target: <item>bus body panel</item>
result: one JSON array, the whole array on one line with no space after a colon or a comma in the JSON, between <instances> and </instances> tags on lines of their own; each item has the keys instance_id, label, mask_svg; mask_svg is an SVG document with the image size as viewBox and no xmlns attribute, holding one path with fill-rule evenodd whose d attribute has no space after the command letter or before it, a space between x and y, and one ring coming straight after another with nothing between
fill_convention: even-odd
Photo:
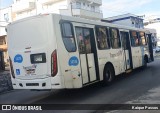
<instances>
[{"instance_id":1,"label":"bus body panel","mask_svg":"<svg viewBox=\"0 0 160 113\"><path fill-rule=\"evenodd\" d=\"M52 79L55 79L59 81L57 81L61 86L59 87L63 87L63 82L61 78L57 79L59 77L54 78L50 78L51 76L51 56L52 52L56 49L56 40L54 31L53 26L52 16L48 15L43 15L41 16L35 17L24 20L21 20L15 23L14 23L7 28L8 32L8 38L9 36L8 43L8 51L10 55L10 57L12 61L14 71L17 85L21 84L20 81L24 81L24 83L30 83L31 80L34 83L38 82L38 80L34 82L34 80L39 79L46 79L46 82L50 81L51 84ZM47 82L45 87L39 86L38 87L33 84L32 89L39 89L44 88L51 89L51 85L47 86ZM33 63L31 60L31 55L33 55L33 57L39 57L37 56L41 54L40 59L33 58ZM20 88L25 88L27 89L32 87L30 86L22 85L24 86ZM43 81L44 80L39 80L39 82ZM55 84L55 80L54 80L53 85ZM45 55L42 56L41 53ZM57 73L58 77L59 73ZM19 88L21 87L16 87Z\"/></svg>"},{"instance_id":2,"label":"bus body panel","mask_svg":"<svg viewBox=\"0 0 160 113\"><path fill-rule=\"evenodd\" d=\"M133 47L131 48L132 52L133 65L133 69L139 67L140 66L142 61L141 62L142 59L140 55L141 55L141 48L139 47Z\"/></svg>"},{"instance_id":3,"label":"bus body panel","mask_svg":"<svg viewBox=\"0 0 160 113\"><path fill-rule=\"evenodd\" d=\"M25 79L28 76L30 72L29 72L32 68L33 71L36 71L32 73L35 74L35 75L41 73L40 75L41 77L39 78L43 78L43 75L45 75L47 71L47 64L45 63L41 64L37 66L37 64L32 64L30 60L31 60L30 57L31 54L40 53L46 53L47 43L48 41L46 37L46 29L41 29L46 23L41 21L45 19L38 18L41 20L33 19L29 21L21 22L13 25L15 26L11 26L9 30L10 30L10 34L8 34L10 38L8 42L9 48L9 53L11 58L14 63L13 65L16 76L16 78L20 79L21 77ZM35 34L34 29L37 29L38 30L36 31L41 33L36 33ZM30 76L32 77L28 77L30 79L31 79L37 76ZM44 31L44 32L41 31L45 30ZM41 70L44 69L44 71ZM36 42L38 41L39 43ZM26 74L28 73L28 75ZM35 27L36 25L36 28ZM38 39L39 38L41 39ZM40 73L37 73L38 72Z\"/></svg>"},{"instance_id":4,"label":"bus body panel","mask_svg":"<svg viewBox=\"0 0 160 113\"><path fill-rule=\"evenodd\" d=\"M16 84L14 85L13 86L14 89L51 89L51 82L50 78L46 78L42 79L37 79L29 80L23 79L25 80L21 79L15 79Z\"/></svg>"},{"instance_id":5,"label":"bus body panel","mask_svg":"<svg viewBox=\"0 0 160 113\"><path fill-rule=\"evenodd\" d=\"M121 47L120 49L116 49L100 50L98 52L98 56L100 68L100 73L101 71L100 77L102 81L103 77L103 71L106 63L110 62L113 66L115 71L115 75L119 75L121 73L125 72L124 65L125 65L124 62L124 57L123 59L124 53L122 51Z\"/></svg>"},{"instance_id":6,"label":"bus body panel","mask_svg":"<svg viewBox=\"0 0 160 113\"><path fill-rule=\"evenodd\" d=\"M94 46L90 45L91 43L91 39L94 43L95 41L94 26L92 25L81 23L72 22L74 27L74 31L76 44L77 49L76 54L78 55L77 57L79 60L79 64L80 64L78 68L80 69L79 74L80 72L82 84L85 85L94 81L98 79L96 76L95 62L95 58L94 54L96 54L92 52L93 47ZM81 43L80 44L80 40L82 37L84 41L85 40L84 36L80 36L85 34L85 31L87 31L89 40L86 42L88 43L84 42L87 46L85 47L89 47L89 44L91 47L92 48L88 48L92 51L90 52L89 53L87 52L81 53L80 51L80 47L79 47ZM96 52L96 48L94 51L95 52ZM76 66L71 66L74 67Z\"/></svg>"},{"instance_id":7,"label":"bus body panel","mask_svg":"<svg viewBox=\"0 0 160 113\"><path fill-rule=\"evenodd\" d=\"M58 64L60 68L59 72L61 73L61 78L63 78L64 84L64 88L81 88L82 86L82 80L80 67L80 63L77 64L79 65L74 66L69 64L70 58L71 60L73 56L74 57L79 58L78 49L74 52L68 52L65 47L62 39L61 26L60 20L64 18L60 17L56 17L59 19L54 19L55 27L56 28L55 31L57 37L56 41L57 39L57 52L59 56L58 55L59 62Z\"/></svg>"}]
</instances>

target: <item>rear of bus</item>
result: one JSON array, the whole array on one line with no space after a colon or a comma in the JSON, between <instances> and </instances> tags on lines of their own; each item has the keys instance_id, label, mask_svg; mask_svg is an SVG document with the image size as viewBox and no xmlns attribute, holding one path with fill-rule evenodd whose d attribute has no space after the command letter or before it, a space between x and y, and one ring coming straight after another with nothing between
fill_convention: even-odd
<instances>
[{"instance_id":1,"label":"rear of bus","mask_svg":"<svg viewBox=\"0 0 160 113\"><path fill-rule=\"evenodd\" d=\"M12 79L13 88L16 89L44 89L61 88L61 86L59 85L52 86L51 81L56 81L57 82L53 84L61 84L61 80L59 76L56 76L58 72L57 60L56 41L54 29L54 24L52 20L53 19L52 15L38 15L40 16L31 17L14 22L7 27L8 43L8 48L10 63Z\"/></svg>"}]
</instances>

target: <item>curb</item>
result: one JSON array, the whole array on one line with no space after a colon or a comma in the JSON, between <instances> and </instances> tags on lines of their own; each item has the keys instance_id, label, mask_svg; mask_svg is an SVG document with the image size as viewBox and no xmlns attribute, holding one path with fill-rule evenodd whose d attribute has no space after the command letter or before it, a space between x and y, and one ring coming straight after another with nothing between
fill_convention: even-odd
<instances>
[{"instance_id":1,"label":"curb","mask_svg":"<svg viewBox=\"0 0 160 113\"><path fill-rule=\"evenodd\" d=\"M2 94L13 90L11 78L10 73L7 71L4 71L0 72L0 94Z\"/></svg>"},{"instance_id":2,"label":"curb","mask_svg":"<svg viewBox=\"0 0 160 113\"><path fill-rule=\"evenodd\" d=\"M10 90L8 90L0 93L0 95L6 94L7 93L14 92L16 90L12 89Z\"/></svg>"}]
</instances>

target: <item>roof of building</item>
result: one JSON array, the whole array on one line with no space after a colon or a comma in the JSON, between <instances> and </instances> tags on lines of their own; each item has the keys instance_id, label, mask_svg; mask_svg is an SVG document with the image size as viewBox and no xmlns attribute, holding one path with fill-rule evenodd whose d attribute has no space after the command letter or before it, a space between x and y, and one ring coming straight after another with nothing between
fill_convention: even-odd
<instances>
[{"instance_id":1,"label":"roof of building","mask_svg":"<svg viewBox=\"0 0 160 113\"><path fill-rule=\"evenodd\" d=\"M137 19L142 19L143 20L141 17L130 13L126 13L128 14L119 15L115 16L102 19L102 20L111 22L120 20L124 19L122 20L126 19L129 19L130 17L139 18Z\"/></svg>"}]
</instances>

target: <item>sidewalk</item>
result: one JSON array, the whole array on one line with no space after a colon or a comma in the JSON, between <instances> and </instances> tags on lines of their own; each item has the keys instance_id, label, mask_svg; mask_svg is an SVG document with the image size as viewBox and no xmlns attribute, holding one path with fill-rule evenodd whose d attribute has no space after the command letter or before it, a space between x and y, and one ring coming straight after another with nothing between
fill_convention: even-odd
<instances>
[{"instance_id":1,"label":"sidewalk","mask_svg":"<svg viewBox=\"0 0 160 113\"><path fill-rule=\"evenodd\" d=\"M9 71L9 69L4 70L6 71L0 71L0 93L7 92L5 91L13 90L11 79Z\"/></svg>"},{"instance_id":2,"label":"sidewalk","mask_svg":"<svg viewBox=\"0 0 160 113\"><path fill-rule=\"evenodd\" d=\"M134 99L131 99L131 100L121 104L130 104L132 105L141 104L143 108L145 105L148 107L151 105L151 106L158 107L158 110L147 110L149 109L145 110L146 109L138 110L133 110L135 109L131 110L114 110L110 111L106 112L108 111L104 112L105 113L160 113L160 85L158 86L157 86L149 90L145 93L139 97ZM160 52L156 53L156 54L154 58L156 59L160 59ZM136 107L135 105L134 108Z\"/></svg>"}]
</instances>

